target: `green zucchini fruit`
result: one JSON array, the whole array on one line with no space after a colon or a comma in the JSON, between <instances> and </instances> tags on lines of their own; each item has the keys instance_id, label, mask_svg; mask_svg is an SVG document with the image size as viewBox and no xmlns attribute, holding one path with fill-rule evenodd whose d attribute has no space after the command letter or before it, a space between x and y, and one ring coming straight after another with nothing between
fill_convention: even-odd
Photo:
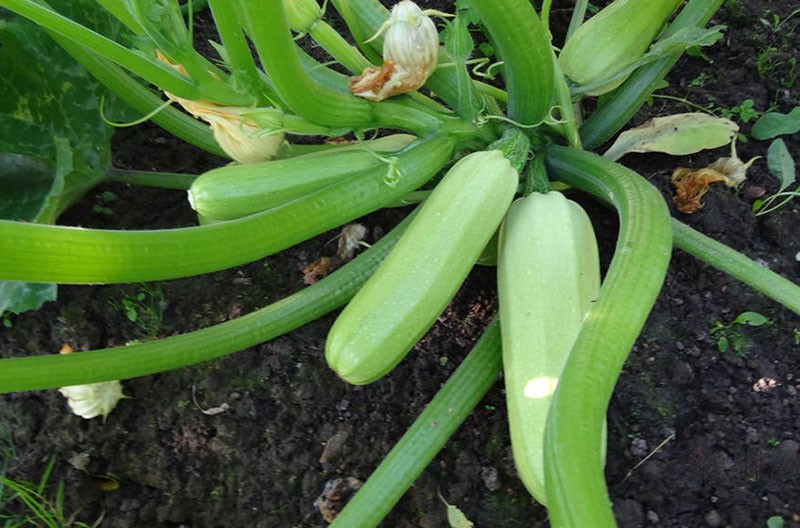
<instances>
[{"instance_id":1,"label":"green zucchini fruit","mask_svg":"<svg viewBox=\"0 0 800 528\"><path fill-rule=\"evenodd\" d=\"M396 366L441 314L454 295L502 220L518 186L518 173L499 150L470 153L452 167L421 206L418 215L387 258L337 318L327 337L325 353L329 366L347 382L360 385L375 381Z\"/></svg>"},{"instance_id":2,"label":"green zucchini fruit","mask_svg":"<svg viewBox=\"0 0 800 528\"><path fill-rule=\"evenodd\" d=\"M578 85L587 86L586 95L600 95L608 92L619 86L629 75L617 76L644 55L669 18L683 0L615 0L584 23L566 42L559 57L559 64L563 73Z\"/></svg>"},{"instance_id":3,"label":"green zucchini fruit","mask_svg":"<svg viewBox=\"0 0 800 528\"><path fill-rule=\"evenodd\" d=\"M582 208L559 192L552 191L545 194L535 192L513 203L501 228L498 259L498 290L503 352L503 365L511 442L516 467L525 486L537 501L546 505L543 453L545 425L551 399L561 372L592 302L596 299L600 286L600 271L597 244L590 220Z\"/></svg>"},{"instance_id":4,"label":"green zucchini fruit","mask_svg":"<svg viewBox=\"0 0 800 528\"><path fill-rule=\"evenodd\" d=\"M231 220L259 212L285 203L319 189L357 172L376 167L385 162L379 153L395 152L408 146L415 138L410 135L398 134L371 141L299 156L292 158L255 163L230 165L211 170L199 176L192 184L188 192L188 198L192 207L202 217L217 220Z\"/></svg>"}]
</instances>

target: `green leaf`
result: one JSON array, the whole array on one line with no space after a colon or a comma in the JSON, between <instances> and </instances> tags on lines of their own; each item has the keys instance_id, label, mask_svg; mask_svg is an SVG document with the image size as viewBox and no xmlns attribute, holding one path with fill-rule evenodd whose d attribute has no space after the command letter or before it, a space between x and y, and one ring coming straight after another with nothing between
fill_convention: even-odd
<instances>
[{"instance_id":1,"label":"green leaf","mask_svg":"<svg viewBox=\"0 0 800 528\"><path fill-rule=\"evenodd\" d=\"M770 139L782 135L788 135L796 133L800 131L800 106L791 109L793 110L788 114L784 114L777 112L771 112L763 115L753 126L751 133L754 139L763 140Z\"/></svg>"},{"instance_id":2,"label":"green leaf","mask_svg":"<svg viewBox=\"0 0 800 528\"><path fill-rule=\"evenodd\" d=\"M603 156L613 161L631 152L657 152L675 155L687 155L706 149L717 148L730 142L738 131L738 125L731 120L702 113L686 113L654 118L640 126L622 133Z\"/></svg>"},{"instance_id":3,"label":"green leaf","mask_svg":"<svg viewBox=\"0 0 800 528\"><path fill-rule=\"evenodd\" d=\"M38 158L21 154L0 152L0 218L15 220L34 221L42 207L44 198L49 192L54 176L54 167Z\"/></svg>"},{"instance_id":4,"label":"green leaf","mask_svg":"<svg viewBox=\"0 0 800 528\"><path fill-rule=\"evenodd\" d=\"M766 524L767 528L782 528L786 525L784 519L780 516L774 516L767 519Z\"/></svg>"},{"instance_id":5,"label":"green leaf","mask_svg":"<svg viewBox=\"0 0 800 528\"><path fill-rule=\"evenodd\" d=\"M767 323L769 323L769 319L763 315L757 312L747 311L742 313L734 320L734 324L746 325L753 326L761 326Z\"/></svg>"},{"instance_id":6,"label":"green leaf","mask_svg":"<svg viewBox=\"0 0 800 528\"><path fill-rule=\"evenodd\" d=\"M57 286L53 284L29 283L14 281L0 281L0 315L9 312L17 314L40 308L47 301L55 300L57 292Z\"/></svg>"},{"instance_id":7,"label":"green leaf","mask_svg":"<svg viewBox=\"0 0 800 528\"><path fill-rule=\"evenodd\" d=\"M448 503L440 493L439 495L440 499L445 505L447 509L447 516L448 522L451 528L474 528L474 524L463 514L460 509L455 506Z\"/></svg>"},{"instance_id":8,"label":"green leaf","mask_svg":"<svg viewBox=\"0 0 800 528\"><path fill-rule=\"evenodd\" d=\"M729 342L727 337L726 336L722 336L718 339L717 344L719 352L723 353L727 351L729 347Z\"/></svg>"},{"instance_id":9,"label":"green leaf","mask_svg":"<svg viewBox=\"0 0 800 528\"><path fill-rule=\"evenodd\" d=\"M783 191L795 181L796 177L796 170L795 163L783 139L777 138L770 145L767 152L767 163L770 173L778 179L780 183L779 192Z\"/></svg>"}]
</instances>

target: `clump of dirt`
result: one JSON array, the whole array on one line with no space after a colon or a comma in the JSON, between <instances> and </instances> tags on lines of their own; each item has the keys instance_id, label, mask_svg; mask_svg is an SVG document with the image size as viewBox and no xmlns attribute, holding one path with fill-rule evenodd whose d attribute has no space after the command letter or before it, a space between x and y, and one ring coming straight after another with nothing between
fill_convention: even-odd
<instances>
[{"instance_id":1,"label":"clump of dirt","mask_svg":"<svg viewBox=\"0 0 800 528\"><path fill-rule=\"evenodd\" d=\"M370 386L351 388L326 367L321 351L335 313L277 339L212 362L124 382L127 399L104 421L74 417L56 390L0 396L0 425L14 446L7 473L11 478L38 481L51 457L56 458L49 493L63 480L65 510L88 524L103 516L103 527L325 526L313 502L335 478L365 480L458 364L490 318L495 305L494 269L477 267L439 322L391 374ZM781 515L789 526L800 526L800 318L731 278L676 249L664 289L619 381L609 412L607 480L620 527L764 526L767 518ZM264 260L219 273L146 285L61 286L58 301L12 319L13 327L0 329L0 357L56 353L64 342L79 350L121 345L131 340L174 335L234 318L303 288L303 268L336 250L333 231ZM445 527L445 511L438 492L480 527L547 526L547 510L534 503L515 475L508 436L502 380L492 390L385 521L387 527ZM723 111L753 98L754 108L787 111L800 104L797 85L789 84L791 52L800 46L798 31L759 24L760 16L772 21L762 2L730 0L714 22L728 25L726 40L696 57L683 58L670 77L669 94ZM675 217L743 252L795 282L800 282L799 201L766 216L754 217L747 188L759 187L773 193L777 186L762 160L753 166L742 193L713 185L700 212ZM66 224L120 229L172 227L196 222L183 193L106 184L91 193L60 220ZM115 147L118 166L198 173L225 162L180 144L151 125L118 132ZM670 203L669 175L678 160L658 155L630 155L622 161L650 179ZM615 217L589 200L584 200L599 233L606 262L615 241ZM374 239L398 222L404 211L387 211L360 219ZM658 98L636 120L687 110L678 102ZM145 327L130 320L123 299L137 299L140 292L150 292L134 307L151 321ZM770 322L758 327L730 324L743 311L761 312ZM737 144L742 159L764 154L767 143L750 140ZM720 352L717 322L737 334L736 347ZM699 168L728 152L709 152L680 160ZM771 2L768 9L785 17L792 11L793 1ZM102 192L114 193L109 212L93 207ZM791 152L800 152L800 137L785 138ZM741 122L745 136L752 122Z\"/></svg>"}]
</instances>

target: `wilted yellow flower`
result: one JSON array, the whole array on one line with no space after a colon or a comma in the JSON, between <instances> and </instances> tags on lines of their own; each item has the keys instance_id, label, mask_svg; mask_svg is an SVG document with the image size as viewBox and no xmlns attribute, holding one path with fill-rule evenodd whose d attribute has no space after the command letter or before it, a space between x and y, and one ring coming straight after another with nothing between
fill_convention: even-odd
<instances>
[{"instance_id":1,"label":"wilted yellow flower","mask_svg":"<svg viewBox=\"0 0 800 528\"><path fill-rule=\"evenodd\" d=\"M697 170L682 167L678 167L672 174L671 181L677 190L673 200L678 210L685 213L692 213L704 207L700 199L707 193L710 184L716 182L723 182L729 187L737 187L745 181L747 170L758 157L753 158L744 163L736 153L735 142L733 142L731 156L720 158L706 167Z\"/></svg>"},{"instance_id":2,"label":"wilted yellow flower","mask_svg":"<svg viewBox=\"0 0 800 528\"><path fill-rule=\"evenodd\" d=\"M226 154L239 163L255 163L269 160L274 157L283 145L284 135L282 131L278 131L268 134L251 119L245 115L255 109L246 107L223 106L207 101L195 101L179 97L165 91L165 95L171 100L176 102L194 117L202 120L209 124L215 139ZM182 65L173 63L158 51L157 58L169 65L179 72L185 75L186 71Z\"/></svg>"},{"instance_id":3,"label":"wilted yellow flower","mask_svg":"<svg viewBox=\"0 0 800 528\"><path fill-rule=\"evenodd\" d=\"M410 0L403 0L393 7L390 17L378 33L385 32L383 51L383 66L365 68L361 75L350 78L350 89L353 94L375 101L380 101L392 96L413 91L421 87L436 68L438 60L439 38L435 25L428 15Z\"/></svg>"},{"instance_id":4,"label":"wilted yellow flower","mask_svg":"<svg viewBox=\"0 0 800 528\"><path fill-rule=\"evenodd\" d=\"M222 149L234 160L241 163L255 163L269 160L275 156L283 144L284 135L281 131L268 135L263 135L264 130L259 127L250 119L244 115L248 112L252 112L253 108L222 106L207 102L192 101L172 96L182 107L195 117L201 119L210 125L215 139Z\"/></svg>"}]
</instances>

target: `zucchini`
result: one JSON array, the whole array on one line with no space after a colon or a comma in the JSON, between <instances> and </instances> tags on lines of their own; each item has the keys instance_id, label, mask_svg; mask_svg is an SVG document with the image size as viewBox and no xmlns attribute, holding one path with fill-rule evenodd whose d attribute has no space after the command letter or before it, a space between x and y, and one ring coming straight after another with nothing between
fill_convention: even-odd
<instances>
[{"instance_id":1,"label":"zucchini","mask_svg":"<svg viewBox=\"0 0 800 528\"><path fill-rule=\"evenodd\" d=\"M500 223L512 199L518 184L518 173L499 150L470 153L451 168L422 205L418 215L387 258L338 317L328 335L325 352L329 366L342 378L352 384L367 384L381 377L396 365L432 325L452 298Z\"/></svg>"},{"instance_id":2,"label":"zucchini","mask_svg":"<svg viewBox=\"0 0 800 528\"><path fill-rule=\"evenodd\" d=\"M211 170L198 177L192 184L188 192L188 198L192 207L202 217L218 220L229 220L249 215L283 204L324 187L356 172L377 167L385 161L375 152L392 152L406 147L415 139L412 135L398 134L358 145L346 146L287 159L245 164L230 165Z\"/></svg>"},{"instance_id":3,"label":"zucchini","mask_svg":"<svg viewBox=\"0 0 800 528\"><path fill-rule=\"evenodd\" d=\"M559 62L562 72L578 85L587 86L586 95L601 95L610 91L619 86L628 76L621 73L634 63L647 51L654 39L683 0L615 0L584 23L566 42L559 57Z\"/></svg>"},{"instance_id":4,"label":"zucchini","mask_svg":"<svg viewBox=\"0 0 800 528\"><path fill-rule=\"evenodd\" d=\"M501 228L498 258L498 290L502 339L504 376L512 450L518 472L526 487L537 501L546 505L543 453L545 425L550 402L561 372L586 315L600 288L600 271L597 244L590 220L581 207L558 192L534 193L513 203Z\"/></svg>"}]
</instances>

